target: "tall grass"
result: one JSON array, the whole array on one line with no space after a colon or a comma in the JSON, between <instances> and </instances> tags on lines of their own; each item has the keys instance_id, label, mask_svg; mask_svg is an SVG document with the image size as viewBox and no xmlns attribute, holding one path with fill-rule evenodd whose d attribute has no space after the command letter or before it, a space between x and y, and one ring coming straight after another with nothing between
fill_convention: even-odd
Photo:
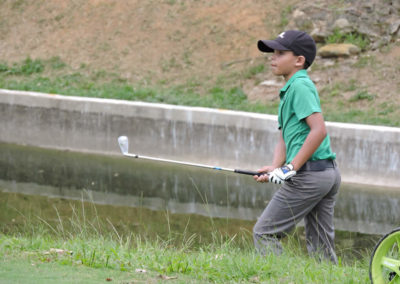
<instances>
[{"instance_id":1,"label":"tall grass","mask_svg":"<svg viewBox=\"0 0 400 284\"><path fill-rule=\"evenodd\" d=\"M106 236L88 237L77 236L65 239L53 237L44 234L33 236L11 236L1 235L0 240L0 250L3 255L23 256L30 252L38 261L54 262L66 265L81 265L94 268L106 268L116 270L133 272L139 269L172 276L186 275L193 279L218 283L261 282L265 281L273 283L368 283L366 264L361 262L350 266L341 265L337 266L328 263L316 261L296 252L286 250L285 254L278 256L271 254L263 257L250 250L236 247L233 240L227 240L221 244L214 244L194 250L187 246L177 247L172 247L169 240L158 240L150 242L139 237L127 236L120 238L110 235ZM52 252L51 248L58 248L66 253Z\"/></svg>"},{"instance_id":2,"label":"tall grass","mask_svg":"<svg viewBox=\"0 0 400 284\"><path fill-rule=\"evenodd\" d=\"M10 259L23 259L28 253L35 261L56 263L66 266L82 266L101 269L108 269L133 273L140 271L147 271L148 275L160 274L201 283L303 283L367 283L368 279L367 269L368 265L367 260L359 260L350 265L341 263L336 265L309 257L302 252L296 238L291 238L284 244L285 248L283 255L268 254L264 256L255 253L251 239L238 235L230 237L223 235L217 231L213 231L212 243L194 246L195 235L190 235L187 231L180 234L171 234L166 238L155 236L151 238L146 238L128 231L120 231L108 219L104 220L97 217L89 217L84 214L87 210L82 201L82 207L73 209L71 217L62 218L55 207L56 222L50 223L38 216L34 218L26 218L26 222L17 231L0 234L0 252L5 260ZM169 223L170 215L166 214L166 223Z\"/></svg>"}]
</instances>

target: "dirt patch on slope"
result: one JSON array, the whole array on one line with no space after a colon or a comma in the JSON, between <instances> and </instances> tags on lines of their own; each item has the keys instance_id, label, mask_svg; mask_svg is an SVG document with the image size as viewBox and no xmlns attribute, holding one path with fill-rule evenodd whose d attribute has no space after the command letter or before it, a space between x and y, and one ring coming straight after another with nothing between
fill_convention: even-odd
<instances>
[{"instance_id":1,"label":"dirt patch on slope","mask_svg":"<svg viewBox=\"0 0 400 284\"><path fill-rule=\"evenodd\" d=\"M126 78L140 80L154 78L174 81L199 76L212 75L220 71L221 64L240 58L255 57L259 55L254 42L260 37L271 37L271 26L276 26L281 9L292 1L279 4L275 1L241 1L219 0L210 2L206 1L150 1L146 0L126 1L111 0L39 1L17 1L7 0L1 2L0 16L3 20L0 26L1 37L0 50L0 60L18 61L30 56L34 58L46 58L57 56L77 69L83 63L95 69L101 69L120 73Z\"/></svg>"}]
</instances>

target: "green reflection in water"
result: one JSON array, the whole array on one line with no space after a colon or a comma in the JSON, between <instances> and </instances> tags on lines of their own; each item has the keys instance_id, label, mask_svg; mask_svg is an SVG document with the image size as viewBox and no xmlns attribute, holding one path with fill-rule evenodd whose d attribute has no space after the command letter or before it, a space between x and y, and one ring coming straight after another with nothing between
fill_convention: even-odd
<instances>
[{"instance_id":1,"label":"green reflection in water","mask_svg":"<svg viewBox=\"0 0 400 284\"><path fill-rule=\"evenodd\" d=\"M43 149L32 147L25 147L0 143L0 179L7 183L15 181L16 185L3 185L11 190L25 193L34 192L36 188L43 195L64 196L68 198L75 198L73 191L87 190L97 196L96 203L109 203L113 204L117 201L121 203L130 199L133 206L137 206L140 197L143 207L161 210L168 209L173 212L202 214L217 217L227 217L242 219L255 220L271 197L275 189L272 185L263 185L255 183L251 177L191 167L186 167L127 158L87 154ZM35 189L29 187L22 188L26 183L35 184ZM204 203L208 204L209 211L204 210ZM114 201L110 194L115 197Z\"/></svg>"},{"instance_id":2,"label":"green reflection in water","mask_svg":"<svg viewBox=\"0 0 400 284\"><path fill-rule=\"evenodd\" d=\"M166 211L156 211L141 207L136 208L110 205L102 205L81 201L15 193L0 192L0 213L1 232L10 234L23 232L27 233L35 226L46 227L49 234L58 234L64 232L72 232L77 229L75 225L83 227L95 228L105 234L116 232L121 235L139 235L146 239L153 239L159 237L163 239L174 239L178 244L192 236L195 245L203 244L209 244L215 241L215 236L225 236L231 238L236 235L244 240L241 245L251 243L251 229L254 222L250 221L224 218L211 218L194 214L176 214Z\"/></svg>"},{"instance_id":3,"label":"green reflection in water","mask_svg":"<svg viewBox=\"0 0 400 284\"><path fill-rule=\"evenodd\" d=\"M81 199L83 191L87 192L90 200L98 204L111 204L117 206L141 207L156 210L167 210L173 213L183 213L254 221L261 213L277 188L273 185L256 183L251 177L229 173L146 161L115 156L97 155L44 149L0 143L0 184L6 191L66 198L71 199ZM364 185L342 184L335 208L335 227L340 230L374 234L383 234L400 225L400 189L380 188Z\"/></svg>"}]
</instances>

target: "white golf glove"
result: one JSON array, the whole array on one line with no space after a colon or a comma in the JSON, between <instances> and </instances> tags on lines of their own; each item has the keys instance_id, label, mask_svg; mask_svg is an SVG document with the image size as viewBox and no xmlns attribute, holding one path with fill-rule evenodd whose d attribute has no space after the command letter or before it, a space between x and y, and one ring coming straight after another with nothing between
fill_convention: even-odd
<instances>
[{"instance_id":1,"label":"white golf glove","mask_svg":"<svg viewBox=\"0 0 400 284\"><path fill-rule=\"evenodd\" d=\"M288 180L295 175L296 175L296 171L293 170L293 167L294 168L292 164L287 164L289 165L285 165L279 168L274 169L269 175L269 180L271 183L280 184L281 184Z\"/></svg>"}]
</instances>

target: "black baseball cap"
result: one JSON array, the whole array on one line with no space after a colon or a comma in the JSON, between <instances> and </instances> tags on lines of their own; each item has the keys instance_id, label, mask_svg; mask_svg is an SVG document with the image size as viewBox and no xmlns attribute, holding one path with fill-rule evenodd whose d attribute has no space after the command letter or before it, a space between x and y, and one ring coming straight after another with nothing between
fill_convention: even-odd
<instances>
[{"instance_id":1,"label":"black baseball cap","mask_svg":"<svg viewBox=\"0 0 400 284\"><path fill-rule=\"evenodd\" d=\"M306 68L312 64L315 58L316 54L316 46L315 42L312 37L303 31L293 30L289 30L279 34L277 38L273 40L259 40L257 45L259 50L263 52L274 52L274 50L288 50L292 51L297 55L301 55L305 57L305 60L308 65Z\"/></svg>"}]
</instances>

